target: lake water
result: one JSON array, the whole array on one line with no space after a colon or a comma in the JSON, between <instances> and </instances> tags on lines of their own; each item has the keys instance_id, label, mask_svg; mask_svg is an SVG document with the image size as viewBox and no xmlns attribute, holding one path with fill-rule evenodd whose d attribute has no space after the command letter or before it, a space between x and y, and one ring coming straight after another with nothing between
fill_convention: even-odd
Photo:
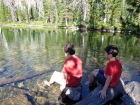
<instances>
[{"instance_id":1,"label":"lake water","mask_svg":"<svg viewBox=\"0 0 140 105\"><path fill-rule=\"evenodd\" d=\"M3 85L1 85L0 90L0 100L4 100L6 98L12 97L21 94L29 92L33 91L34 92L42 91L53 92L56 96L59 95L58 86L51 88L41 88L38 84L45 79L49 80L50 77L53 71L61 71L62 69L65 58L64 54L63 47L66 43L73 43L76 48L76 55L82 59L83 63L83 72L88 75L89 75L92 70L96 68L104 69L105 65L107 61L104 56L104 49L108 44L112 44L117 45L120 51L118 57L122 61L123 65L123 71L124 69L123 75L128 78L133 78L133 73L137 73L140 69L140 39L135 35L126 34L128 35L108 33L93 32L95 31L89 32L85 31L83 32L79 31L75 31L63 29L23 29L5 28L1 28L0 31L0 81L1 79L0 85L4 81ZM6 81L14 78L18 80L20 77L25 76L30 75L32 78L22 81L10 82ZM32 74L38 73L46 70L50 71L38 76L33 76ZM49 103L56 103L52 97L53 102ZM10 84L5 85L6 82ZM50 101L52 99L47 99Z\"/></svg>"}]
</instances>

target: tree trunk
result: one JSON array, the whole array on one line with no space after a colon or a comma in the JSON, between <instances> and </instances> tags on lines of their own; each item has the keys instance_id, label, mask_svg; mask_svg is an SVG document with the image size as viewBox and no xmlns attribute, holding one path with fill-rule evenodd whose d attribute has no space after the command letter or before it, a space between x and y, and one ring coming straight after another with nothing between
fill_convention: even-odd
<instances>
[{"instance_id":1,"label":"tree trunk","mask_svg":"<svg viewBox=\"0 0 140 105\"><path fill-rule=\"evenodd\" d=\"M18 20L17 16L16 9L15 7L10 7L11 11L11 14L13 22L17 22Z\"/></svg>"},{"instance_id":2,"label":"tree trunk","mask_svg":"<svg viewBox=\"0 0 140 105\"><path fill-rule=\"evenodd\" d=\"M3 0L4 4L9 7L10 11L11 9L11 14L13 22L19 21L18 20L16 10L15 1L13 0Z\"/></svg>"},{"instance_id":3,"label":"tree trunk","mask_svg":"<svg viewBox=\"0 0 140 105\"><path fill-rule=\"evenodd\" d=\"M65 19L66 26L68 26L68 21L66 20L68 20L66 16Z\"/></svg>"}]
</instances>

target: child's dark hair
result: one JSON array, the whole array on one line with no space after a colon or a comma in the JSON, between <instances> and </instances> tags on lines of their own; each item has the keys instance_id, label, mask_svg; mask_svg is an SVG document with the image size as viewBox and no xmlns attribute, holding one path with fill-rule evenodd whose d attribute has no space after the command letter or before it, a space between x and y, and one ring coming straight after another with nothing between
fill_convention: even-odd
<instances>
[{"instance_id":1,"label":"child's dark hair","mask_svg":"<svg viewBox=\"0 0 140 105\"><path fill-rule=\"evenodd\" d=\"M113 57L116 57L118 55L119 51L117 47L118 46L111 45L107 46L104 50L109 54L112 54Z\"/></svg>"},{"instance_id":2,"label":"child's dark hair","mask_svg":"<svg viewBox=\"0 0 140 105\"><path fill-rule=\"evenodd\" d=\"M75 49L73 44L66 44L64 47L64 52L67 52L65 53L69 52L70 55L74 55L75 53Z\"/></svg>"}]
</instances>

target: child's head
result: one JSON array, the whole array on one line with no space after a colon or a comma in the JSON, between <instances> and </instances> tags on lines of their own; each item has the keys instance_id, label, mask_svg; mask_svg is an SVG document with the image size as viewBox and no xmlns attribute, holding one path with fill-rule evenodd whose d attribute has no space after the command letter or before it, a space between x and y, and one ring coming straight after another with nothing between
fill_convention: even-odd
<instances>
[{"instance_id":1,"label":"child's head","mask_svg":"<svg viewBox=\"0 0 140 105\"><path fill-rule=\"evenodd\" d=\"M116 57L117 56L119 51L117 47L113 45L110 45L108 46L104 49L105 51L108 55L111 54L112 54L112 57Z\"/></svg>"},{"instance_id":2,"label":"child's head","mask_svg":"<svg viewBox=\"0 0 140 105\"><path fill-rule=\"evenodd\" d=\"M74 55L75 53L75 49L73 44L66 44L64 47L64 51L65 53L69 53L70 55Z\"/></svg>"}]
</instances>

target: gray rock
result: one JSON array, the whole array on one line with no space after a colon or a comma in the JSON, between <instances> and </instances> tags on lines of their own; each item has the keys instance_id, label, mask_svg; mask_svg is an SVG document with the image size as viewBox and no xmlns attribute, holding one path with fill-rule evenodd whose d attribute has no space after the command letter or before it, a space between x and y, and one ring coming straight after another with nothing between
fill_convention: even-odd
<instances>
[{"instance_id":1,"label":"gray rock","mask_svg":"<svg viewBox=\"0 0 140 105\"><path fill-rule=\"evenodd\" d=\"M125 94L119 99L121 100L117 102L116 105L137 105L136 102L135 104L131 97L126 94Z\"/></svg>"},{"instance_id":2,"label":"gray rock","mask_svg":"<svg viewBox=\"0 0 140 105\"><path fill-rule=\"evenodd\" d=\"M131 82L125 85L125 91L128 96L132 99L134 103L140 105L140 83L135 81Z\"/></svg>"},{"instance_id":3,"label":"gray rock","mask_svg":"<svg viewBox=\"0 0 140 105\"><path fill-rule=\"evenodd\" d=\"M125 91L125 95L124 93L122 97L120 97L120 100L115 104L118 105L140 105L140 99L139 101L140 97L140 93L139 86L140 88L140 83L135 81L131 81L133 82L128 82L130 83L126 84L124 89Z\"/></svg>"},{"instance_id":4,"label":"gray rock","mask_svg":"<svg viewBox=\"0 0 140 105\"><path fill-rule=\"evenodd\" d=\"M140 77L138 73L137 74L133 74L131 78L132 81L135 81L140 83Z\"/></svg>"}]
</instances>

